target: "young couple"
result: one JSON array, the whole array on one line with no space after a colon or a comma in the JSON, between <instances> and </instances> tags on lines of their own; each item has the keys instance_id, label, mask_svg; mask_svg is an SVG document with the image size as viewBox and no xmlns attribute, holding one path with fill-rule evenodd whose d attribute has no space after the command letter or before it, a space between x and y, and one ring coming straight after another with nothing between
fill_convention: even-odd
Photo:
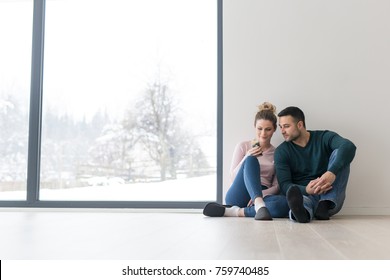
<instances>
[{"instance_id":1,"label":"young couple","mask_svg":"<svg viewBox=\"0 0 390 280\"><path fill-rule=\"evenodd\" d=\"M254 141L246 141L238 144L235 149L230 172L232 183L225 197L226 206L214 202L208 203L203 210L204 215L212 217L253 217L257 220L269 220L288 217L292 220L302 223L307 223L313 219L326 220L341 210L344 200L350 169L350 164L355 156L356 148L351 141L340 136L334 132L326 130L307 130L304 113L298 107L287 107L278 114L280 128L285 141L276 148L271 143L271 139L277 128L276 106L266 102L259 106L254 122L256 137Z\"/></svg>"}]
</instances>

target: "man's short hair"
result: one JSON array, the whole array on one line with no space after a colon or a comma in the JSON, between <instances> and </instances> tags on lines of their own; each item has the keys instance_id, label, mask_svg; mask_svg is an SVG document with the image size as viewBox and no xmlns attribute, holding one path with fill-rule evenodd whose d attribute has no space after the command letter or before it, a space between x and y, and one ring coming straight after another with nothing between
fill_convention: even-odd
<instances>
[{"instance_id":1,"label":"man's short hair","mask_svg":"<svg viewBox=\"0 0 390 280\"><path fill-rule=\"evenodd\" d=\"M296 122L297 123L300 121L302 121L305 128L306 128L305 120L305 116L302 110L297 107L293 106L291 106L284 109L278 113L278 117L287 116L292 116L293 118Z\"/></svg>"}]
</instances>

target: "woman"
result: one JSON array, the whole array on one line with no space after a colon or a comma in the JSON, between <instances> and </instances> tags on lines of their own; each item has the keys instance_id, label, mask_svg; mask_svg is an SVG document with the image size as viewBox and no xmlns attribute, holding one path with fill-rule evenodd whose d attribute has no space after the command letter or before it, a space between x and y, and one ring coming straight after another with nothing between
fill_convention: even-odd
<instances>
[{"instance_id":1,"label":"woman","mask_svg":"<svg viewBox=\"0 0 390 280\"><path fill-rule=\"evenodd\" d=\"M256 115L254 123L256 138L251 141L240 142L236 147L234 153L230 172L232 184L226 195L225 201L228 205L223 205L213 202L206 205L203 211L204 215L212 217L220 217L224 216L237 217L253 217L257 220L272 220L272 217L277 218L288 217L289 208L285 196L279 194L279 187L275 173L274 162L274 154L275 148L271 143L271 139L277 127L276 107L270 103L266 102L259 106L259 110Z\"/></svg>"}]
</instances>

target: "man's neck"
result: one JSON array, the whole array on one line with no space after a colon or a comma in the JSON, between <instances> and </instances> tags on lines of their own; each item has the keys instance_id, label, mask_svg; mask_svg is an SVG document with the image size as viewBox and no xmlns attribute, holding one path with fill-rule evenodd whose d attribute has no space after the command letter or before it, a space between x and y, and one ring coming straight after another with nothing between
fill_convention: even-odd
<instances>
[{"instance_id":1,"label":"man's neck","mask_svg":"<svg viewBox=\"0 0 390 280\"><path fill-rule=\"evenodd\" d=\"M293 143L299 146L304 147L306 146L310 139L310 132L309 132L305 130L304 130L301 135L300 137L293 141Z\"/></svg>"}]
</instances>

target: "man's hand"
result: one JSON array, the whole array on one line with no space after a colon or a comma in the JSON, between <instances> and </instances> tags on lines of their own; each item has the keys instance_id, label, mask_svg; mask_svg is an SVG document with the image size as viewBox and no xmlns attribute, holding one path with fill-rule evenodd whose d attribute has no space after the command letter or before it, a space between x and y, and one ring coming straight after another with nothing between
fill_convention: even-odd
<instances>
[{"instance_id":1,"label":"man's hand","mask_svg":"<svg viewBox=\"0 0 390 280\"><path fill-rule=\"evenodd\" d=\"M318 195L327 193L331 188L332 190L332 185L336 178L335 174L329 171L327 171L320 177L314 180L310 181L306 188L306 192L309 194L314 194Z\"/></svg>"}]
</instances>

